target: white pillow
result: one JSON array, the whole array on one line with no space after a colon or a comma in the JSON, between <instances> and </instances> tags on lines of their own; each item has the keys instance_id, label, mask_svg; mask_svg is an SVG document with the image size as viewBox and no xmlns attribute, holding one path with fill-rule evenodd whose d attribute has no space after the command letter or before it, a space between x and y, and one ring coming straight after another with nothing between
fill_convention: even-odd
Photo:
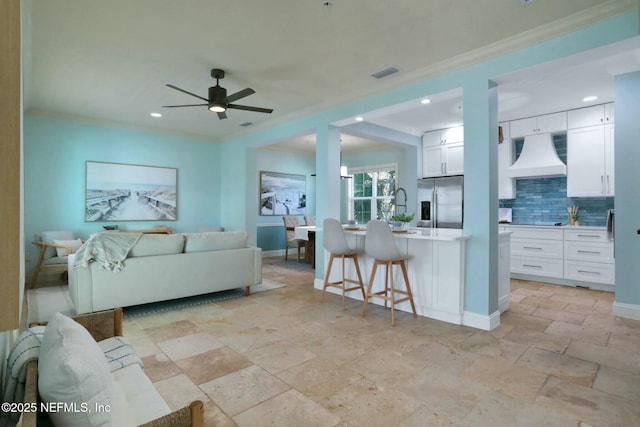
<instances>
[{"instance_id":1,"label":"white pillow","mask_svg":"<svg viewBox=\"0 0 640 427\"><path fill-rule=\"evenodd\" d=\"M113 382L107 361L102 350L86 329L73 320L59 313L55 313L46 327L39 352L38 375L38 389L43 402L65 405L74 410L62 410L48 413L55 426L78 427L111 426L111 412L94 410L98 407L112 406Z\"/></svg>"},{"instance_id":2,"label":"white pillow","mask_svg":"<svg viewBox=\"0 0 640 427\"><path fill-rule=\"evenodd\" d=\"M74 254L81 247L83 243L82 243L81 239L69 240L58 240L54 239L53 242L55 244L63 245L71 247ZM60 257L69 256L69 251L65 248L56 248L57 256Z\"/></svg>"}]
</instances>

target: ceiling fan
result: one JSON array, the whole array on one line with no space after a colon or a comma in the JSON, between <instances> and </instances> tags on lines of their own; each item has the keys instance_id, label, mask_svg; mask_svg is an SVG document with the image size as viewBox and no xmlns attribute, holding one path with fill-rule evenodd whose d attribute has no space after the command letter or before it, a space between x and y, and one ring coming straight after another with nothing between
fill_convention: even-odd
<instances>
[{"instance_id":1,"label":"ceiling fan","mask_svg":"<svg viewBox=\"0 0 640 427\"><path fill-rule=\"evenodd\" d=\"M264 113L272 113L273 109L264 108L233 104L233 102L255 93L254 89L248 88L227 96L227 90L219 85L219 80L224 78L225 74L224 70L220 69L211 69L211 77L216 79L216 85L208 88L208 99L200 96L193 93L170 84L166 84L167 87L174 89L200 99L206 102L202 104L174 105L162 106L168 108L203 106L207 106L210 111L217 113L219 119L227 119L226 109L234 109Z\"/></svg>"}]
</instances>

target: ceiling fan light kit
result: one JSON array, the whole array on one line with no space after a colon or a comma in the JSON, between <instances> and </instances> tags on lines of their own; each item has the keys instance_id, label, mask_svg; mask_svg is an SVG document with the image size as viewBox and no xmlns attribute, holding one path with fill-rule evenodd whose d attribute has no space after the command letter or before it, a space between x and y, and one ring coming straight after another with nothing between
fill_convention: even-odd
<instances>
[{"instance_id":1,"label":"ceiling fan light kit","mask_svg":"<svg viewBox=\"0 0 640 427\"><path fill-rule=\"evenodd\" d=\"M211 69L211 77L216 78L216 85L208 88L208 99L170 84L165 85L168 87L205 101L205 104L171 105L162 106L166 108L193 107L194 106L206 106L211 111L217 113L219 119L227 119L226 109L234 109L264 113L270 114L273 109L232 104L233 102L255 93L254 89L248 88L227 96L227 90L219 85L219 80L225 77L224 70L218 69Z\"/></svg>"}]
</instances>

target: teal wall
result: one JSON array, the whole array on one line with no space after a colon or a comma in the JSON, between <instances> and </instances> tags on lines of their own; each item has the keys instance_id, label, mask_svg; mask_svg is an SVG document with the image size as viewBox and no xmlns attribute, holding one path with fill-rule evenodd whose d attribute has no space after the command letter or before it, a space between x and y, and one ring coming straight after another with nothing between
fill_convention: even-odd
<instances>
[{"instance_id":1,"label":"teal wall","mask_svg":"<svg viewBox=\"0 0 640 427\"><path fill-rule=\"evenodd\" d=\"M316 177L310 175L315 173L315 154L306 154L277 151L266 149L255 149L256 159L256 172L265 171L304 175L306 179L307 211L307 215L315 215L315 199ZM256 198L253 204L257 225L257 246L266 251L283 250L285 246L284 229L282 216L259 216L259 199ZM258 181L250 185L259 187L259 174ZM303 217L299 216L300 224L304 223Z\"/></svg>"},{"instance_id":2,"label":"teal wall","mask_svg":"<svg viewBox=\"0 0 640 427\"><path fill-rule=\"evenodd\" d=\"M177 221L139 222L123 222L117 223L121 229L139 229L150 228L160 224L166 225L179 232L197 231L200 227L215 226L228 226L220 220L221 203L220 144L102 126L29 115L24 118L25 246L30 259L27 265L27 273L33 269L37 255L35 246L30 243L41 231L72 229L78 236L86 239L92 233L102 230L102 225L114 223L94 222L84 222L85 177L85 161L95 161L173 167L178 169L178 217Z\"/></svg>"},{"instance_id":3,"label":"teal wall","mask_svg":"<svg viewBox=\"0 0 640 427\"><path fill-rule=\"evenodd\" d=\"M640 163L640 122L639 118L640 106L640 72L634 72L615 77L615 84L615 184L616 188L615 205L615 220L616 294L615 299L616 303L640 306L640 173L638 167Z\"/></svg>"}]
</instances>

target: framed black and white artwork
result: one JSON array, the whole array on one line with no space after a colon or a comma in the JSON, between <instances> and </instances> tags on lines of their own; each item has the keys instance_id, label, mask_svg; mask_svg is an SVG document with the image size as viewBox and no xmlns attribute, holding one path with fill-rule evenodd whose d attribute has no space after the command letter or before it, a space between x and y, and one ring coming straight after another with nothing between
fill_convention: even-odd
<instances>
[{"instance_id":1,"label":"framed black and white artwork","mask_svg":"<svg viewBox=\"0 0 640 427\"><path fill-rule=\"evenodd\" d=\"M177 220L177 168L86 161L85 222L122 221L158 221Z\"/></svg>"},{"instance_id":2,"label":"framed black and white artwork","mask_svg":"<svg viewBox=\"0 0 640 427\"><path fill-rule=\"evenodd\" d=\"M266 216L281 215L304 215L306 212L306 176L284 173L260 171L260 215Z\"/></svg>"}]
</instances>

